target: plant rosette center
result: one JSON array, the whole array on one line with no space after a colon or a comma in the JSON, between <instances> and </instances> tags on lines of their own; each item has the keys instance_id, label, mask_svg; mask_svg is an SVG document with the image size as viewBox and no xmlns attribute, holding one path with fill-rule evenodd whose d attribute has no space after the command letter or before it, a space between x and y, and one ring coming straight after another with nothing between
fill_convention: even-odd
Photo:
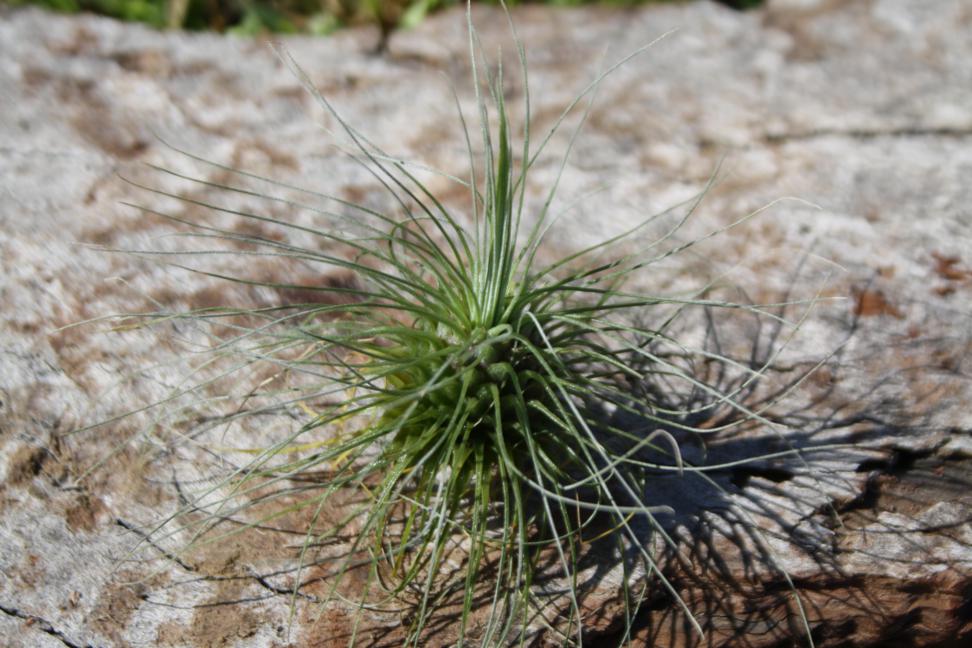
<instances>
[{"instance_id":1,"label":"plant rosette center","mask_svg":"<svg viewBox=\"0 0 972 648\"><path fill-rule=\"evenodd\" d=\"M391 456L416 443L426 451L432 449L447 430L453 430L462 446L477 445L487 449L497 428L496 416L506 422L499 427L509 433L511 422L515 421L513 382L520 394L530 393L536 364L518 341L514 326L502 323L489 329L482 327L460 334L440 323L423 348L399 345L388 349L387 353L401 363L401 368L385 376L385 385L394 399L384 410L378 425L397 430L388 450ZM494 452L486 452L494 459Z\"/></svg>"}]
</instances>

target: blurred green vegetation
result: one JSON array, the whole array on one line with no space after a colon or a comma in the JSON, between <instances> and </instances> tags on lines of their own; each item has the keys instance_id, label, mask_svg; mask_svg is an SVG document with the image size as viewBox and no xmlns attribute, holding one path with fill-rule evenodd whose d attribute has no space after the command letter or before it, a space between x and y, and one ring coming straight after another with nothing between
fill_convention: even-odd
<instances>
[{"instance_id":1,"label":"blurred green vegetation","mask_svg":"<svg viewBox=\"0 0 972 648\"><path fill-rule=\"evenodd\" d=\"M366 23L377 23L384 33L398 27L416 26L430 12L457 3L461 0L0 0L11 5L37 5L61 12L92 12L125 20L142 22L160 28L182 28L196 30L213 30L246 35L251 35L264 32L328 34L344 26ZM572 6L585 4L630 5L679 0L532 0L540 3L557 6ZM764 0L718 0L740 10L760 5ZM507 0L508 5L518 4L523 0ZM479 0L496 4L497 0Z\"/></svg>"}]
</instances>

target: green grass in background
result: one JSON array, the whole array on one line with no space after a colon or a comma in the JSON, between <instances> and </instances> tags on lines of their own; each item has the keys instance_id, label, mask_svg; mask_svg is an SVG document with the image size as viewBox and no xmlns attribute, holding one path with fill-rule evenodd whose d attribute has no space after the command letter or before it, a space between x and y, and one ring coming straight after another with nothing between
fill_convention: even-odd
<instances>
[{"instance_id":1,"label":"green grass in background","mask_svg":"<svg viewBox=\"0 0 972 648\"><path fill-rule=\"evenodd\" d=\"M213 30L248 35L264 32L327 34L345 26L367 23L378 23L384 32L399 27L411 27L419 23L429 13L444 7L456 4L457 0L3 0L10 5L39 5L53 10L70 13L91 12L130 21L142 22L158 28L182 28L196 30ZM575 6L585 4L632 5L679 0L535 0L551 6ZM739 10L759 6L764 0L716 0ZM507 0L510 5L522 3L518 0Z\"/></svg>"}]
</instances>

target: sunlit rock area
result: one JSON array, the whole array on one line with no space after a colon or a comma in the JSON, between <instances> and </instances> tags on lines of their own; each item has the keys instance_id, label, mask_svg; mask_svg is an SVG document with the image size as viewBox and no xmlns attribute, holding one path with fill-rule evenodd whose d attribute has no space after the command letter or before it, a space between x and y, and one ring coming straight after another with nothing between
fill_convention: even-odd
<instances>
[{"instance_id":1,"label":"sunlit rock area","mask_svg":"<svg viewBox=\"0 0 972 648\"><path fill-rule=\"evenodd\" d=\"M972 3L967 0L773 0L745 13L708 1L629 7L517 7L511 15L528 60L532 142L538 146L575 98L614 63L656 41L612 72L567 113L532 168L525 217L538 213L557 179L554 223L542 252L551 260L602 239L706 193L672 241L701 241L636 275L630 289L668 294L707 285L722 298L766 306L767 320L722 311L687 319L681 334L757 370L747 378L698 366L699 379L735 394L759 419L729 433L685 440L687 459L726 467L708 475L659 480L648 499L676 510L645 534L659 572L637 576L648 592L626 620L620 561L594 543L578 580L582 636L558 634L571 610L562 573L545 573L526 623L527 646L616 646L628 630L633 646L860 647L972 646ZM200 354L210 335L182 321L148 327L109 316L214 307L263 308L308 298L295 288L347 281L340 270L318 275L293 260L238 254L205 255L206 275L176 267L197 264L155 253L208 249L208 241L179 235L235 168L279 181L269 216L324 228L317 214L292 206L316 199L296 186L393 213L397 205L382 184L349 154L354 144L284 59L289 55L340 116L392 158L410 160L432 193L467 218L469 159L459 108L480 150L465 9L435 13L413 29L393 32L381 51L377 28L351 28L326 37L251 38L159 31L98 17L2 7L0 25L0 643L9 646L401 646L411 598L360 611L346 601L365 578L352 573L331 597L335 546L303 549L300 518L244 529L226 514L224 539L180 552L190 538L157 528L185 505L211 476L245 461L238 449L265 446L294 421L283 416L195 435L195 427L225 415L216 377L199 401L186 402L183 385L208 373ZM472 16L484 54L476 70L501 70L514 131L523 132L524 81L508 19L498 7L474 6ZM218 213L219 227L239 227L239 234L307 244L299 234ZM425 646L455 646L459 629L446 610L423 639ZM174 426L154 404L169 400L191 414ZM279 284L281 289L225 282L217 274ZM466 637L475 643L485 611L474 610ZM237 194L233 209L255 209L250 196ZM450 561L464 561L459 540Z\"/></svg>"}]
</instances>

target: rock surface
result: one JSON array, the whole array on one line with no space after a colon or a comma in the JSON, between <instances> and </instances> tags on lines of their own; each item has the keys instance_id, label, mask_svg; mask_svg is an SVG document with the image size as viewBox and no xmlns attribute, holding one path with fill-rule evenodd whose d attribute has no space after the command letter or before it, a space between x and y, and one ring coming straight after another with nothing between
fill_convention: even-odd
<instances>
[{"instance_id":1,"label":"rock surface","mask_svg":"<svg viewBox=\"0 0 972 648\"><path fill-rule=\"evenodd\" d=\"M781 197L795 196L720 236L645 280L645 289L724 274L757 302L821 296L767 381L781 385L817 361L822 366L767 416L790 432L784 447L842 446L717 475L724 491L681 485L658 493L679 511L670 528L678 548L662 555L663 570L708 633L701 643L674 602L659 589L635 618L636 645L784 646L806 643L791 578L818 646L961 646L972 642L972 158L972 6L968 0L771 0L763 10L740 14L706 2L623 10L522 8L513 17L528 50L535 133L543 133L603 65L674 29L678 30L607 78L564 172L559 207L600 189L564 214L552 238L551 255L609 233L698 193L724 158L721 179L687 227L686 236L703 235ZM167 559L165 545L138 545L144 531L179 504L172 477L198 456L180 448L145 415L84 427L170 396L193 365L185 350L194 330L112 329L106 322L67 326L111 314L169 308L278 303L288 295L226 284L138 256L95 249L178 249L175 224L118 203L167 204L121 179L185 193L193 186L141 164L156 163L219 182L220 169L192 164L155 138L225 164L383 208L389 202L372 178L344 157L327 130L336 127L263 41L157 32L92 17L66 17L0 8L0 371L0 638L9 646L341 646L349 642L347 610L313 605L323 586L308 584L292 608L293 574L281 569L294 554L268 534L253 533L207 549L191 561ZM287 38L285 46L338 109L390 153L462 175L467 160L448 80L453 80L467 116L473 114L463 12L451 10L391 39L387 54L372 54L378 32L353 31L328 39ZM595 583L584 600L587 646L612 646L622 630L615 589ZM502 44L511 105L520 97L513 47L502 14L478 7L474 17L489 53ZM357 645L397 645L400 615L369 616ZM536 201L555 178L570 128L556 135L534 175ZM732 462L754 441L776 443L770 429L740 439L718 439L709 450L712 461ZM218 261L226 272L271 278L300 269L237 257ZM748 327L729 324L727 345L766 352ZM430 175L430 184L449 199L455 185ZM448 627L427 645L448 645ZM553 640L538 628L535 646Z\"/></svg>"}]
</instances>

